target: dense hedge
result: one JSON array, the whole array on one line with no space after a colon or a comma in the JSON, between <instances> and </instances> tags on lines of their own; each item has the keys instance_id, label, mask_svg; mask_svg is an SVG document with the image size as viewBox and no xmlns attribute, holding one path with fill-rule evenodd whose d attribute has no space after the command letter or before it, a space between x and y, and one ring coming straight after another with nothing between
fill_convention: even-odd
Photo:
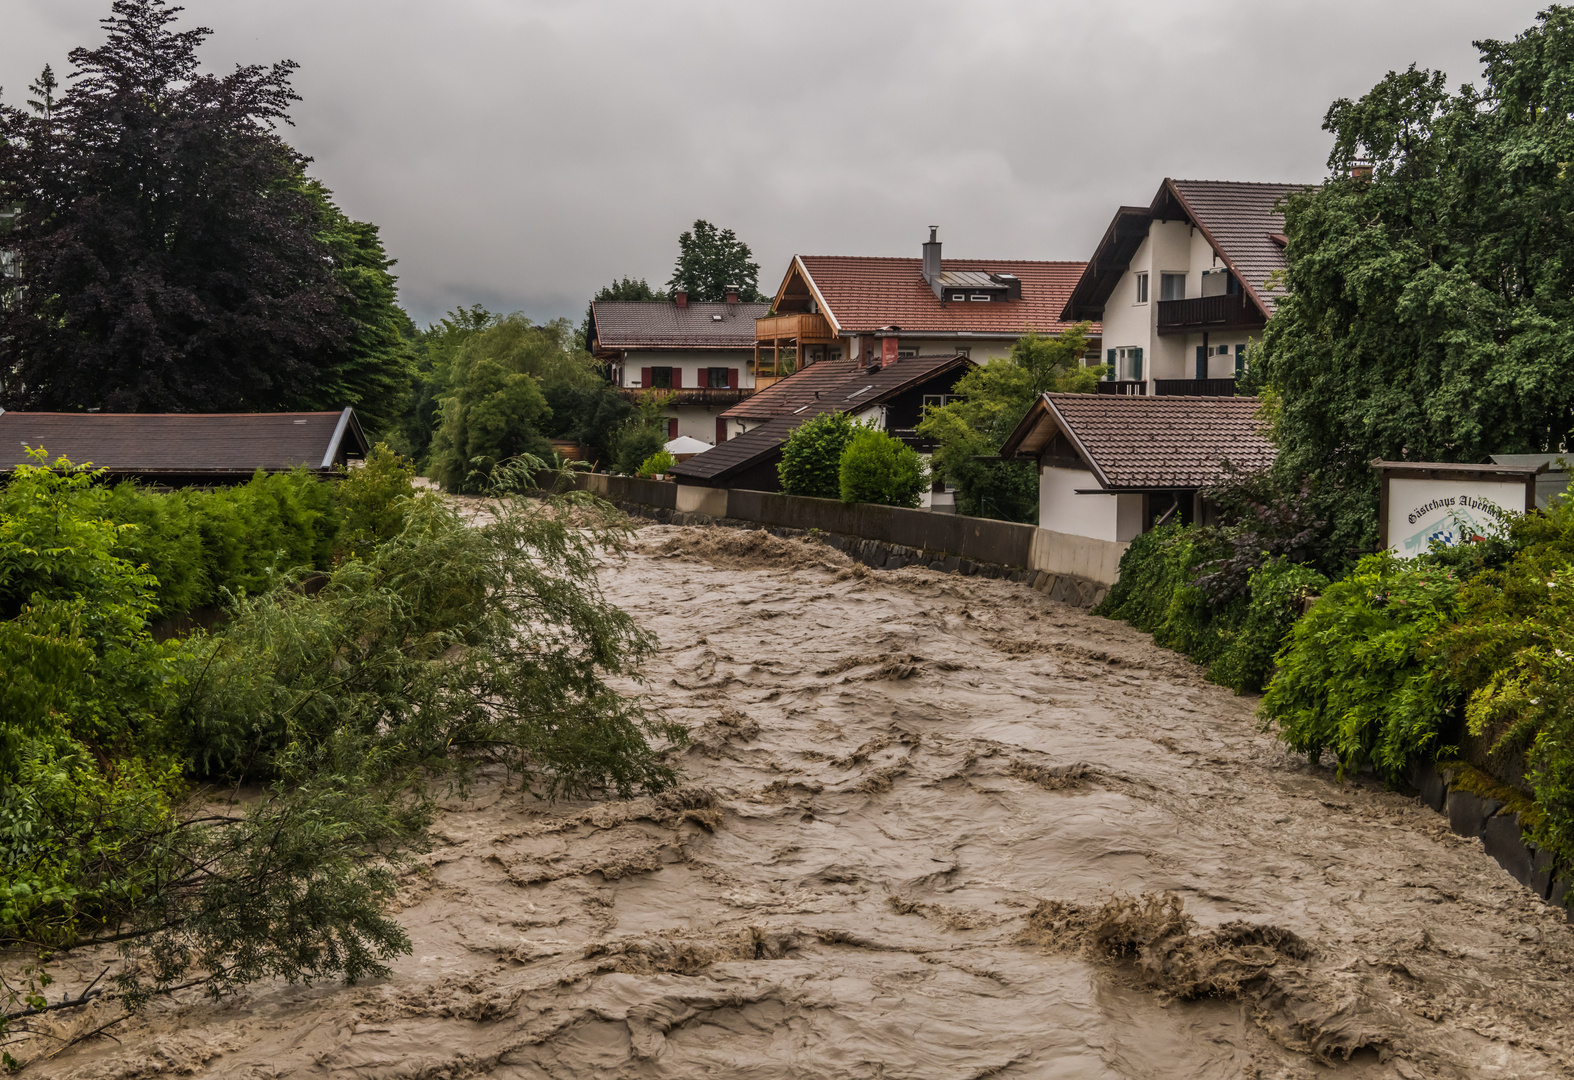
<instances>
[{"instance_id":1,"label":"dense hedge","mask_svg":"<svg viewBox=\"0 0 1574 1080\"><path fill-rule=\"evenodd\" d=\"M1261 692L1273 672L1273 659L1300 610L1303 596L1315 595L1327 581L1317 571L1284 558L1268 559L1248 574L1246 589L1223 602L1209 596L1198 583L1205 570L1218 565L1228 552L1227 540L1218 531L1171 525L1152 530L1137 537L1122 556L1119 579L1095 612L1153 633L1156 644L1179 651L1208 668L1208 678L1239 692Z\"/></svg>"}]
</instances>

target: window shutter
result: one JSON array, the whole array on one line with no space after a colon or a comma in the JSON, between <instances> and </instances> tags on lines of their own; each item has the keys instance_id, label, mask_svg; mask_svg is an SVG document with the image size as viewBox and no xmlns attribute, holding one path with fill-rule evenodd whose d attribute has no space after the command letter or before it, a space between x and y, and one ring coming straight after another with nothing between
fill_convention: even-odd
<instances>
[{"instance_id":1,"label":"window shutter","mask_svg":"<svg viewBox=\"0 0 1574 1080\"><path fill-rule=\"evenodd\" d=\"M1107 363L1110 369L1103 378L1112 380L1120 378L1117 363L1117 351L1113 348L1107 349Z\"/></svg>"},{"instance_id":2,"label":"window shutter","mask_svg":"<svg viewBox=\"0 0 1574 1080\"><path fill-rule=\"evenodd\" d=\"M678 438L678 418L673 417L668 419L668 439L671 440Z\"/></svg>"},{"instance_id":3,"label":"window shutter","mask_svg":"<svg viewBox=\"0 0 1574 1080\"><path fill-rule=\"evenodd\" d=\"M727 440L727 422L719 416L716 420L716 425L715 444L719 445Z\"/></svg>"},{"instance_id":4,"label":"window shutter","mask_svg":"<svg viewBox=\"0 0 1574 1080\"><path fill-rule=\"evenodd\" d=\"M1132 367L1132 378L1136 380L1141 380L1144 378L1143 371L1143 351L1141 347L1136 347L1134 351Z\"/></svg>"},{"instance_id":5,"label":"window shutter","mask_svg":"<svg viewBox=\"0 0 1574 1080\"><path fill-rule=\"evenodd\" d=\"M671 368L671 389L679 389L682 387L682 368L675 366Z\"/></svg>"},{"instance_id":6,"label":"window shutter","mask_svg":"<svg viewBox=\"0 0 1574 1080\"><path fill-rule=\"evenodd\" d=\"M708 375L709 373L707 368L702 367L697 370L697 386L700 388L708 388Z\"/></svg>"},{"instance_id":7,"label":"window shutter","mask_svg":"<svg viewBox=\"0 0 1574 1080\"><path fill-rule=\"evenodd\" d=\"M1196 367L1195 378L1200 379L1207 379L1207 351L1205 346L1198 346L1196 349Z\"/></svg>"},{"instance_id":8,"label":"window shutter","mask_svg":"<svg viewBox=\"0 0 1574 1080\"><path fill-rule=\"evenodd\" d=\"M641 378L640 387L650 387L652 382L652 369L649 367L641 367Z\"/></svg>"},{"instance_id":9,"label":"window shutter","mask_svg":"<svg viewBox=\"0 0 1574 1080\"><path fill-rule=\"evenodd\" d=\"M1235 373L1237 377L1243 374L1245 370L1245 360L1246 356L1245 351L1246 346L1238 343L1235 347Z\"/></svg>"},{"instance_id":10,"label":"window shutter","mask_svg":"<svg viewBox=\"0 0 1574 1080\"><path fill-rule=\"evenodd\" d=\"M737 389L739 385L739 368L730 368L728 371L728 389Z\"/></svg>"}]
</instances>

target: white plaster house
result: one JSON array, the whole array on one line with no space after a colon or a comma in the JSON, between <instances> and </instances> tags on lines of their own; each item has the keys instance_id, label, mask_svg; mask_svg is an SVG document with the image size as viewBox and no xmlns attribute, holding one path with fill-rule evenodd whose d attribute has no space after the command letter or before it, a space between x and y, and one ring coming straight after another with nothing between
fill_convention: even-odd
<instances>
[{"instance_id":1,"label":"white plaster house","mask_svg":"<svg viewBox=\"0 0 1574 1080\"><path fill-rule=\"evenodd\" d=\"M667 437L671 439L687 436L713 445L726 437L720 414L750 396L756 387L752 366L755 320L769 310L766 303L739 301L733 292L725 302L692 302L681 292L669 301L600 301L592 304L590 338L586 347L607 363L609 378L622 394L633 399L650 392L669 395Z\"/></svg>"},{"instance_id":2,"label":"white plaster house","mask_svg":"<svg viewBox=\"0 0 1574 1080\"><path fill-rule=\"evenodd\" d=\"M1200 491L1227 478L1226 462L1248 472L1270 467L1275 453L1258 415L1256 398L1087 394L1044 394L1002 445L1001 457L1035 460L1040 478L1039 527L1058 533L1124 543L1160 523L1207 523L1212 513Z\"/></svg>"},{"instance_id":3,"label":"white plaster house","mask_svg":"<svg viewBox=\"0 0 1574 1080\"><path fill-rule=\"evenodd\" d=\"M1249 343L1258 340L1283 291L1284 218L1276 206L1285 195L1307 189L1307 185L1166 179L1148 207L1120 207L1061 313L1064 319L1101 321L1103 356L1110 367L1108 392L1144 395L1231 395L1236 376L1245 370Z\"/></svg>"}]
</instances>

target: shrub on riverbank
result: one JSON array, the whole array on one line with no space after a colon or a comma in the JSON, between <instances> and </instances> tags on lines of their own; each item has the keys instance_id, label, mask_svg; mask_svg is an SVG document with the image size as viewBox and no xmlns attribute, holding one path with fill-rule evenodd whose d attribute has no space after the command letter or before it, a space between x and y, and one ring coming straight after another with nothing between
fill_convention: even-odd
<instances>
[{"instance_id":1,"label":"shrub on riverbank","mask_svg":"<svg viewBox=\"0 0 1574 1080\"><path fill-rule=\"evenodd\" d=\"M579 492L547 503L516 500L473 529L436 496L408 497L408 465L378 460L337 487L294 488L298 478L267 478L216 499L101 489L83 470L20 468L0 494L0 659L8 675L0 687L0 944L50 950L116 943L122 956L103 985L132 1010L152 995L195 979L216 993L263 978L358 978L379 972L409 941L386 911L401 860L421 843L435 781L460 781L473 765L496 762L544 797L664 789L676 778L654 739L682 737L608 684L611 676L632 674L653 647L652 637L601 596L594 574L604 553L621 547L626 527L608 507ZM184 595L126 557L139 529L106 516L112 507L142 510L170 572L209 567L203 542L181 544L172 530L204 514L230 524L251 504L273 504L295 547L273 551L259 590L233 594L228 621L214 631L156 642L149 622ZM0 983L1 1015L68 1007L39 997L39 983ZM317 567L328 514L357 540ZM213 800L201 783L214 780L247 797ZM291 550L313 560L291 566Z\"/></svg>"}]
</instances>

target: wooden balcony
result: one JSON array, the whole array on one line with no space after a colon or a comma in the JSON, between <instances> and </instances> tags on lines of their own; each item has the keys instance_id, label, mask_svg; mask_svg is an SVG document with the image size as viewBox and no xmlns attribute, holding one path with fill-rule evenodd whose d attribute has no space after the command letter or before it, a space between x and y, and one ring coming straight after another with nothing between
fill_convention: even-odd
<instances>
[{"instance_id":1,"label":"wooden balcony","mask_svg":"<svg viewBox=\"0 0 1574 1080\"><path fill-rule=\"evenodd\" d=\"M770 343L790 341L799 344L828 344L836 341L836 336L828 319L821 314L794 313L756 319L756 340L759 345Z\"/></svg>"},{"instance_id":2,"label":"wooden balcony","mask_svg":"<svg viewBox=\"0 0 1574 1080\"><path fill-rule=\"evenodd\" d=\"M1231 397L1236 396L1236 385L1233 378L1222 379L1155 379L1155 396L1214 396Z\"/></svg>"},{"instance_id":3,"label":"wooden balcony","mask_svg":"<svg viewBox=\"0 0 1574 1080\"><path fill-rule=\"evenodd\" d=\"M707 388L687 388L675 389L649 388L618 388L616 392L625 400L637 401L646 396L657 395L670 397L669 405L674 406L731 407L755 393L755 389Z\"/></svg>"},{"instance_id":4,"label":"wooden balcony","mask_svg":"<svg viewBox=\"0 0 1574 1080\"><path fill-rule=\"evenodd\" d=\"M1261 329L1265 324L1261 311L1245 294L1238 294L1163 301L1158 301L1158 331L1161 335L1210 331L1232 331Z\"/></svg>"}]
</instances>

